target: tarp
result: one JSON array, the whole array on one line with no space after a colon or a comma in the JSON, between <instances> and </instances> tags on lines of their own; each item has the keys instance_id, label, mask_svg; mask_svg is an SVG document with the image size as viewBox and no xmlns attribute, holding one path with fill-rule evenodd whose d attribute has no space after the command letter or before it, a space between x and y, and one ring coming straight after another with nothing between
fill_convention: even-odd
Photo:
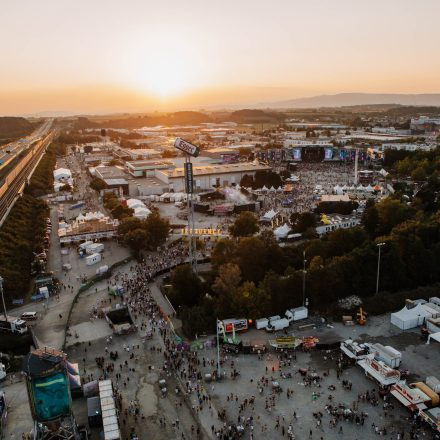
<instances>
[{"instance_id":1,"label":"tarp","mask_svg":"<svg viewBox=\"0 0 440 440\"><path fill-rule=\"evenodd\" d=\"M283 238L287 237L288 233L289 233L291 228L285 223L285 224L275 229L274 234L277 238Z\"/></svg>"},{"instance_id":2,"label":"tarp","mask_svg":"<svg viewBox=\"0 0 440 440\"><path fill-rule=\"evenodd\" d=\"M396 326L403 330L414 328L423 325L427 317L431 317L432 313L425 309L421 304L418 304L414 307L409 309L405 307L399 311L391 314L391 323Z\"/></svg>"},{"instance_id":3,"label":"tarp","mask_svg":"<svg viewBox=\"0 0 440 440\"><path fill-rule=\"evenodd\" d=\"M273 209L269 211L264 214L263 219L266 220L271 220L277 215L277 211L276 213Z\"/></svg>"}]
</instances>

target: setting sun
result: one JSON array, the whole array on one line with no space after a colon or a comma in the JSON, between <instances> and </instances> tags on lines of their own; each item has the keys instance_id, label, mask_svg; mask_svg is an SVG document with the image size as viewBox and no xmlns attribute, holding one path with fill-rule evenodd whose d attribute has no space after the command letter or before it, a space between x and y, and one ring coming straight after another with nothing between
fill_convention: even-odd
<instances>
[{"instance_id":1,"label":"setting sun","mask_svg":"<svg viewBox=\"0 0 440 440\"><path fill-rule=\"evenodd\" d=\"M183 40L179 41L175 38L171 38L169 33L162 33L153 41L148 40L134 51L126 55L127 61L124 63L127 69L123 74L123 78L128 78L129 85L139 91L162 98L167 98L174 95L186 92L191 89L197 86L197 77L200 71L197 61L197 56L188 41Z\"/></svg>"}]
</instances>

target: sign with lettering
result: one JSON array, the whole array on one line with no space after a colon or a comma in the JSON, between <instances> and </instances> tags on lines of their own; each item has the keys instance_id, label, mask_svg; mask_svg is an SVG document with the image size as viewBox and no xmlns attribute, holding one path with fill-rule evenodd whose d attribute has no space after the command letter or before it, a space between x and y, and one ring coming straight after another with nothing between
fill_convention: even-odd
<instances>
[{"instance_id":1,"label":"sign with lettering","mask_svg":"<svg viewBox=\"0 0 440 440\"><path fill-rule=\"evenodd\" d=\"M190 156L197 157L199 154L199 148L193 144L180 138L176 138L175 142L174 143L174 147L182 151L187 154L192 155Z\"/></svg>"},{"instance_id":2,"label":"sign with lettering","mask_svg":"<svg viewBox=\"0 0 440 440\"><path fill-rule=\"evenodd\" d=\"M192 194L193 192L193 172L192 163L187 161L184 165L185 173L185 185L186 193L188 194Z\"/></svg>"}]
</instances>

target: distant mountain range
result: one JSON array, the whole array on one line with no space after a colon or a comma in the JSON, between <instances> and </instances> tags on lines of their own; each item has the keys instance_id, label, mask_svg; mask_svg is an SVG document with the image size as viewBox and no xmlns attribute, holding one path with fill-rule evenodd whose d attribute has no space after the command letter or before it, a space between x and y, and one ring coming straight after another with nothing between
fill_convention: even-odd
<instances>
[{"instance_id":1,"label":"distant mountain range","mask_svg":"<svg viewBox=\"0 0 440 440\"><path fill-rule=\"evenodd\" d=\"M339 107L360 105L391 104L418 106L440 106L440 94L386 94L364 93L340 93L332 95L320 95L311 97L294 99L261 104L254 106L260 108L305 108L328 107Z\"/></svg>"}]
</instances>

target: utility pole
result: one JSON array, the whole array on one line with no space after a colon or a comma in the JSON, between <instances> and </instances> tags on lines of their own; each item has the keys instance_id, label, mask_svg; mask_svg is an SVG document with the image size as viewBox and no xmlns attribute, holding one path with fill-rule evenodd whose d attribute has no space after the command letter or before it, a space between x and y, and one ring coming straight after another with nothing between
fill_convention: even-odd
<instances>
[{"instance_id":1,"label":"utility pole","mask_svg":"<svg viewBox=\"0 0 440 440\"><path fill-rule=\"evenodd\" d=\"M8 322L7 313L4 297L3 286L3 279L0 275L0 289L2 301L3 306L3 310L6 322L7 320Z\"/></svg>"},{"instance_id":2,"label":"utility pole","mask_svg":"<svg viewBox=\"0 0 440 440\"><path fill-rule=\"evenodd\" d=\"M359 152L358 148L355 148L355 163L354 180L354 184L357 185L358 183L358 166Z\"/></svg>"},{"instance_id":3,"label":"utility pole","mask_svg":"<svg viewBox=\"0 0 440 440\"><path fill-rule=\"evenodd\" d=\"M217 380L220 380L221 376L220 363L220 357L219 330L219 322L220 322L217 318L216 320L216 328L217 346Z\"/></svg>"},{"instance_id":4,"label":"utility pole","mask_svg":"<svg viewBox=\"0 0 440 440\"><path fill-rule=\"evenodd\" d=\"M305 297L306 283L305 285L306 279L306 264L305 253L305 249L303 252L303 289L303 298L302 305L305 306Z\"/></svg>"},{"instance_id":5,"label":"utility pole","mask_svg":"<svg viewBox=\"0 0 440 440\"><path fill-rule=\"evenodd\" d=\"M379 242L381 243L377 243L378 251L378 257L377 270L376 289L376 295L378 294L379 286L380 267L381 249L386 243L384 242Z\"/></svg>"}]
</instances>

